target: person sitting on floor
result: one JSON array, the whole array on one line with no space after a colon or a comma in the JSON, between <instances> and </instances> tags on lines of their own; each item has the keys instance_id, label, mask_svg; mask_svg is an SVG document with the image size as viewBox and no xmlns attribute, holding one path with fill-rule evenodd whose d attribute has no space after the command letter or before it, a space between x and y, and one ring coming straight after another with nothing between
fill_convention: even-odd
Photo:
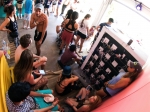
<instances>
[{"instance_id":1,"label":"person sitting on floor","mask_svg":"<svg viewBox=\"0 0 150 112\"><path fill-rule=\"evenodd\" d=\"M26 82L15 82L17 83L13 83L10 87L7 93L6 94L6 104L9 112L47 112L51 110L56 111L58 110L58 99L54 100L54 102L53 103L49 103L49 106L48 106L44 108L40 109L40 105L38 105L39 103L33 98L38 97L49 97L49 94L42 94L37 92L31 91L30 90L30 84ZM40 101L44 103L44 100ZM51 89L50 91L52 91Z\"/></svg>"},{"instance_id":2,"label":"person sitting on floor","mask_svg":"<svg viewBox=\"0 0 150 112\"><path fill-rule=\"evenodd\" d=\"M120 72L118 75L107 82L104 83L105 87L102 88L96 92L96 94L103 98L104 97L109 96L113 96L125 88L133 82L137 77L142 70L142 69L141 65L137 62L134 62L130 61L130 62L127 69L128 72Z\"/></svg>"},{"instance_id":3,"label":"person sitting on floor","mask_svg":"<svg viewBox=\"0 0 150 112\"><path fill-rule=\"evenodd\" d=\"M100 105L102 101L101 97L94 95L96 96L92 96L86 100L82 100L78 101L75 99L71 98L67 98L65 102L72 107L72 109L76 112L90 112L96 108Z\"/></svg>"},{"instance_id":4,"label":"person sitting on floor","mask_svg":"<svg viewBox=\"0 0 150 112\"><path fill-rule=\"evenodd\" d=\"M47 78L42 76L41 74L37 74L36 72L32 72L33 68L33 56L32 52L28 49L27 49L23 51L20 57L20 59L16 64L14 68L14 72L15 80L18 81L24 82L25 81L29 82L31 86L31 90L35 91L33 90L43 89L46 85L48 81L48 79Z\"/></svg>"},{"instance_id":5,"label":"person sitting on floor","mask_svg":"<svg viewBox=\"0 0 150 112\"><path fill-rule=\"evenodd\" d=\"M77 95L74 97L78 100L76 101L88 99L89 97L90 92L92 91L92 87L89 85L85 88L86 87L81 88Z\"/></svg>"},{"instance_id":6,"label":"person sitting on floor","mask_svg":"<svg viewBox=\"0 0 150 112\"><path fill-rule=\"evenodd\" d=\"M28 47L31 45L32 41L31 36L30 34L27 34L23 35L20 39L20 44L15 51L15 63L17 63L19 61L21 53L25 50L29 48ZM43 56L41 57L34 54L33 53L33 58L37 59L35 60L37 61L33 62L33 66L34 68L38 68L40 65L42 70L43 68L44 70L45 64L46 66L47 57Z\"/></svg>"},{"instance_id":7,"label":"person sitting on floor","mask_svg":"<svg viewBox=\"0 0 150 112\"><path fill-rule=\"evenodd\" d=\"M66 66L72 65L75 61L79 64L80 64L81 59L77 52L76 51L76 46L75 45L71 45L69 48L69 49L66 50L61 57L61 58L59 61L58 59L58 63L61 67L62 69L65 65Z\"/></svg>"},{"instance_id":8,"label":"person sitting on floor","mask_svg":"<svg viewBox=\"0 0 150 112\"><path fill-rule=\"evenodd\" d=\"M72 75L71 74L71 67L69 66L65 66L63 70L62 74L60 74L60 76L58 78L58 82L57 82L55 87L56 91L59 95L65 95L69 93L70 91L71 93L71 91L75 84L74 85L75 81L79 80L78 79L78 76Z\"/></svg>"}]
</instances>

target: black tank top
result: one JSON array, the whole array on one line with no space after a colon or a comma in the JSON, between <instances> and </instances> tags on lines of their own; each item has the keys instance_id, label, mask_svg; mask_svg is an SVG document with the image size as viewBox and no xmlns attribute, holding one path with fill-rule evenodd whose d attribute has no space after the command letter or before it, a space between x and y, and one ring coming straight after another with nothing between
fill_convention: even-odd
<instances>
[{"instance_id":1,"label":"black tank top","mask_svg":"<svg viewBox=\"0 0 150 112\"><path fill-rule=\"evenodd\" d=\"M6 26L6 28L13 32L15 32L19 29L18 28L17 22L15 17L14 16L15 20L13 21L8 17L10 20L10 22L8 26Z\"/></svg>"},{"instance_id":2,"label":"black tank top","mask_svg":"<svg viewBox=\"0 0 150 112\"><path fill-rule=\"evenodd\" d=\"M76 29L74 26L74 24L77 22L75 21L72 22L70 19L69 22L66 24L65 29L67 29L71 31L75 31ZM67 26L72 25L72 29L71 29Z\"/></svg>"}]
</instances>

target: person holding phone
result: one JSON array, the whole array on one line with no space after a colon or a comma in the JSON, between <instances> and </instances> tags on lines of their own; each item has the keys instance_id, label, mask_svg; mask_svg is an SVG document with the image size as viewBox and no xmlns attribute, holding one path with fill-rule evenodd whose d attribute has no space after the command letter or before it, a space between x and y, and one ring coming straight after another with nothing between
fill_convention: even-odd
<instances>
[{"instance_id":1,"label":"person holding phone","mask_svg":"<svg viewBox=\"0 0 150 112\"><path fill-rule=\"evenodd\" d=\"M92 90L92 88L89 84L85 89L84 87L80 89L79 93L77 94L75 98L78 100L76 101L88 99L90 93Z\"/></svg>"}]
</instances>

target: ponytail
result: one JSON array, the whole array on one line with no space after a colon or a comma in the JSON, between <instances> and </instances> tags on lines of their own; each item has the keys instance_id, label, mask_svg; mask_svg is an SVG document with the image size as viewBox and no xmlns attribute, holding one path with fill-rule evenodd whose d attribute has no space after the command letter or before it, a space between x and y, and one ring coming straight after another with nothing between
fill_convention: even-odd
<instances>
[{"instance_id":1,"label":"ponytail","mask_svg":"<svg viewBox=\"0 0 150 112\"><path fill-rule=\"evenodd\" d=\"M83 26L84 19L90 18L92 16L90 14L86 14L84 18L81 23L80 27L82 28Z\"/></svg>"},{"instance_id":2,"label":"ponytail","mask_svg":"<svg viewBox=\"0 0 150 112\"><path fill-rule=\"evenodd\" d=\"M7 5L4 7L4 11L8 16L11 15L12 12L14 11L15 7L14 5Z\"/></svg>"},{"instance_id":3,"label":"ponytail","mask_svg":"<svg viewBox=\"0 0 150 112\"><path fill-rule=\"evenodd\" d=\"M83 19L80 26L82 29L83 25L84 19Z\"/></svg>"}]
</instances>

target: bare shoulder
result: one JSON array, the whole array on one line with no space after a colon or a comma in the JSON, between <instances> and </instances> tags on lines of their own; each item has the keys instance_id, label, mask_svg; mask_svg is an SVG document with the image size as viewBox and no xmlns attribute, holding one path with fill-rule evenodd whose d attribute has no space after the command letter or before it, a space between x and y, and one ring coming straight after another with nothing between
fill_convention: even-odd
<instances>
[{"instance_id":1,"label":"bare shoulder","mask_svg":"<svg viewBox=\"0 0 150 112\"><path fill-rule=\"evenodd\" d=\"M121 81L124 82L129 83L131 81L130 78L121 78Z\"/></svg>"},{"instance_id":2,"label":"bare shoulder","mask_svg":"<svg viewBox=\"0 0 150 112\"><path fill-rule=\"evenodd\" d=\"M90 109L89 105L83 105L83 106L79 108L77 112L89 112L90 110Z\"/></svg>"}]
</instances>

